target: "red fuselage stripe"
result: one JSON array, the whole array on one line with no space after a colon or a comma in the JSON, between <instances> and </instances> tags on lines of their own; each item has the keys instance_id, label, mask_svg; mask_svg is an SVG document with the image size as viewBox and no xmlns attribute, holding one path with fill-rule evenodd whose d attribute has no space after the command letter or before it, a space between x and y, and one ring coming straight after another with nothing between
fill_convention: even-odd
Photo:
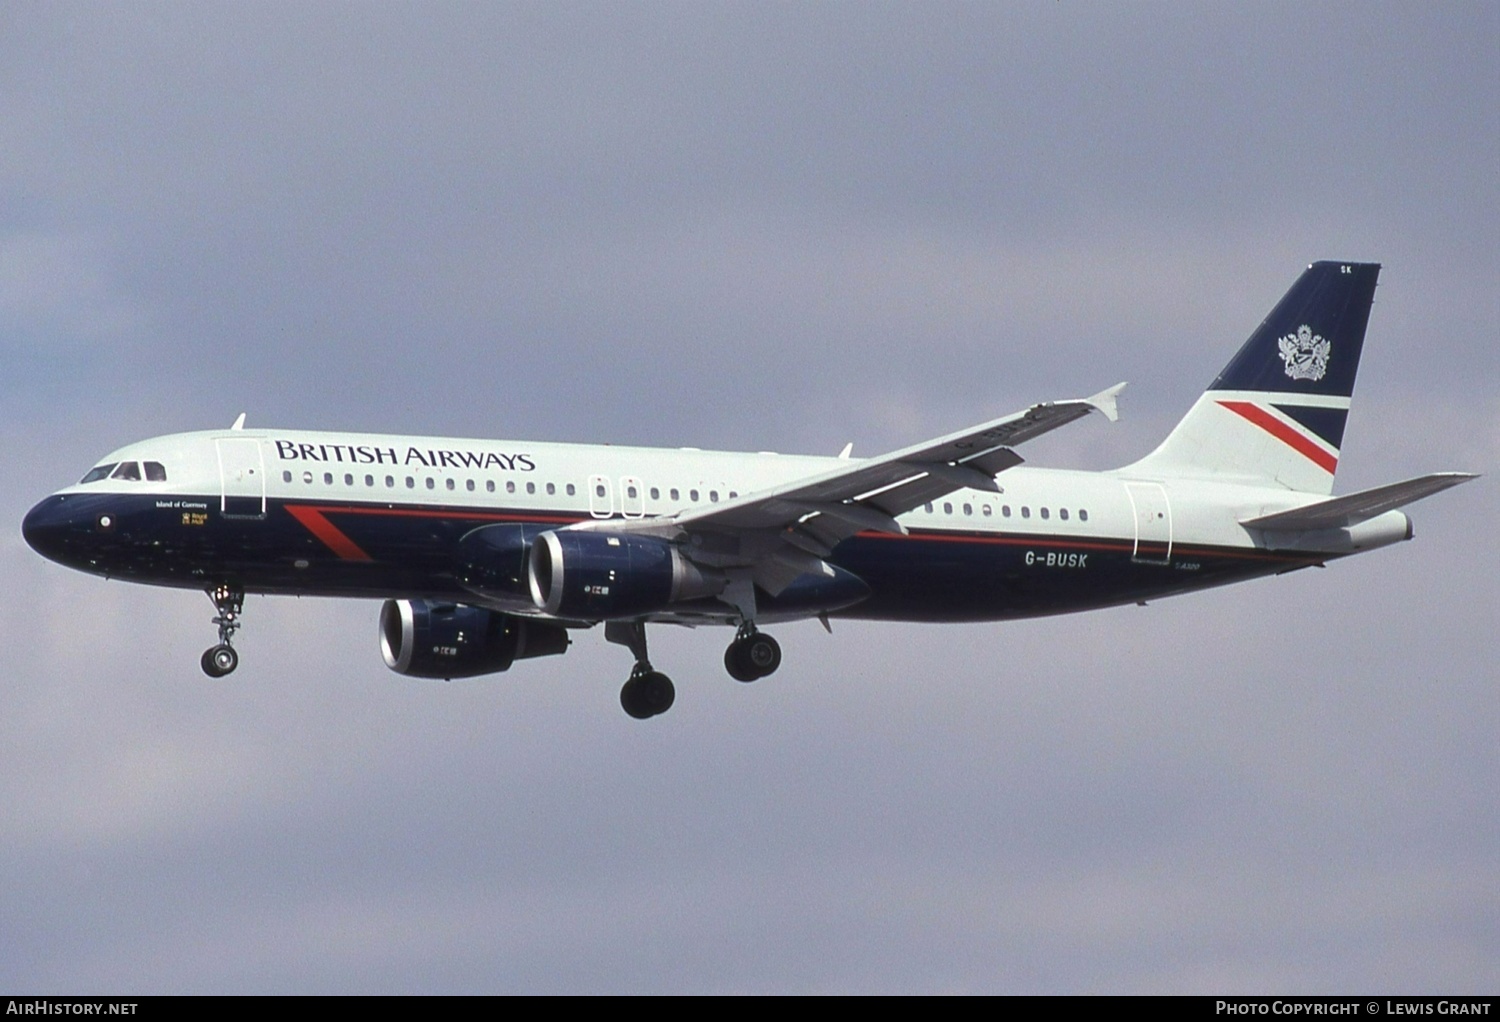
<instances>
[{"instance_id":1,"label":"red fuselage stripe","mask_svg":"<svg viewBox=\"0 0 1500 1022\"><path fill-rule=\"evenodd\" d=\"M287 504L286 510L340 558L345 560L360 561L369 561L374 560L346 535L329 521L319 509L307 506Z\"/></svg>"},{"instance_id":2,"label":"red fuselage stripe","mask_svg":"<svg viewBox=\"0 0 1500 1022\"><path fill-rule=\"evenodd\" d=\"M1338 458L1319 447L1306 437L1253 403L1221 400L1219 404L1261 428L1297 451L1331 474L1335 472Z\"/></svg>"}]
</instances>

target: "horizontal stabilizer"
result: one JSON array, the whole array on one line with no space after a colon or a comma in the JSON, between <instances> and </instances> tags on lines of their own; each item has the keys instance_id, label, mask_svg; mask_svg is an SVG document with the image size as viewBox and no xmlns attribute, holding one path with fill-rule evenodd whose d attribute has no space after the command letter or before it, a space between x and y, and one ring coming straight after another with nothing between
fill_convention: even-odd
<instances>
[{"instance_id":1,"label":"horizontal stabilizer","mask_svg":"<svg viewBox=\"0 0 1500 1022\"><path fill-rule=\"evenodd\" d=\"M1390 511L1477 477L1472 473L1449 472L1431 474L1331 499L1306 506L1242 521L1243 526L1270 531L1293 531L1351 527Z\"/></svg>"}]
</instances>

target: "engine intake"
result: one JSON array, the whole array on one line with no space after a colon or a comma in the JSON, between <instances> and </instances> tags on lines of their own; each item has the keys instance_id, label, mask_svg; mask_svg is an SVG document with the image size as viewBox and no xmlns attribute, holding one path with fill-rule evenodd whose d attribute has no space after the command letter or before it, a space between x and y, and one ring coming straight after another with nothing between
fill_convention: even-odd
<instances>
[{"instance_id":1,"label":"engine intake","mask_svg":"<svg viewBox=\"0 0 1500 1022\"><path fill-rule=\"evenodd\" d=\"M675 544L654 537L602 532L565 530L544 532L532 543L528 566L529 587L535 607L559 618L593 621L632 617L661 611L678 602L714 596L723 590L728 580L719 572L704 569L685 558Z\"/></svg>"},{"instance_id":2,"label":"engine intake","mask_svg":"<svg viewBox=\"0 0 1500 1022\"><path fill-rule=\"evenodd\" d=\"M398 674L422 678L442 679L467 678L506 671L515 660L565 653L570 641L565 628L556 624L530 620L467 605L423 600L387 600L380 614L381 653L387 666Z\"/></svg>"}]
</instances>

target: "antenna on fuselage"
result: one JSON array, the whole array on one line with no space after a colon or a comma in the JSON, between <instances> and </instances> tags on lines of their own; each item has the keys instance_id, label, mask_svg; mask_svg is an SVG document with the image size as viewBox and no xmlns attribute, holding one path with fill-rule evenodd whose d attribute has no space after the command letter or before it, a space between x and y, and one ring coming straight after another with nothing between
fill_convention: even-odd
<instances>
[{"instance_id":1,"label":"antenna on fuselage","mask_svg":"<svg viewBox=\"0 0 1500 1022\"><path fill-rule=\"evenodd\" d=\"M243 429L246 419L247 413L241 412L232 425L230 429L234 431L238 431Z\"/></svg>"}]
</instances>

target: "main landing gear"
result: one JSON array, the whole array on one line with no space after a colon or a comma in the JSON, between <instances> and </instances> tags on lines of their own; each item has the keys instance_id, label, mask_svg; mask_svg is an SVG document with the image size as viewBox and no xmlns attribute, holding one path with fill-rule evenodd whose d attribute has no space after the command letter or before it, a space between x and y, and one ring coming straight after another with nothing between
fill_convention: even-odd
<instances>
[{"instance_id":1,"label":"main landing gear","mask_svg":"<svg viewBox=\"0 0 1500 1022\"><path fill-rule=\"evenodd\" d=\"M627 646L635 656L636 664L620 692L621 707L633 718L646 719L666 712L675 702L675 688L670 678L652 667L648 657L644 622L606 622L605 637L610 642ZM724 661L730 675L741 682L750 682L771 674L779 667L782 657L780 646L774 638L758 631L752 623L742 624L735 639L726 650Z\"/></svg>"},{"instance_id":2,"label":"main landing gear","mask_svg":"<svg viewBox=\"0 0 1500 1022\"><path fill-rule=\"evenodd\" d=\"M213 622L219 628L219 643L205 651L201 659L201 667L205 674L213 678L222 677L234 671L238 665L239 658L231 643L233 634L240 626L239 621L245 593L226 584L207 591L218 613Z\"/></svg>"},{"instance_id":3,"label":"main landing gear","mask_svg":"<svg viewBox=\"0 0 1500 1022\"><path fill-rule=\"evenodd\" d=\"M741 626L734 641L726 649L724 660L726 670L736 681L751 682L774 673L780 665L782 656L779 644L769 635L757 631L754 625L747 622Z\"/></svg>"},{"instance_id":4,"label":"main landing gear","mask_svg":"<svg viewBox=\"0 0 1500 1022\"><path fill-rule=\"evenodd\" d=\"M648 662L638 662L622 689L620 697L622 707L628 715L636 719L645 719L666 712L675 701L675 687L669 677L652 669Z\"/></svg>"},{"instance_id":5,"label":"main landing gear","mask_svg":"<svg viewBox=\"0 0 1500 1022\"><path fill-rule=\"evenodd\" d=\"M629 678L621 689L620 699L622 707L629 716L636 719L647 719L665 712L670 708L675 700L675 687L668 676L651 668L648 656L644 622L606 622L605 633L607 641L627 646L636 658L636 663Z\"/></svg>"}]
</instances>

